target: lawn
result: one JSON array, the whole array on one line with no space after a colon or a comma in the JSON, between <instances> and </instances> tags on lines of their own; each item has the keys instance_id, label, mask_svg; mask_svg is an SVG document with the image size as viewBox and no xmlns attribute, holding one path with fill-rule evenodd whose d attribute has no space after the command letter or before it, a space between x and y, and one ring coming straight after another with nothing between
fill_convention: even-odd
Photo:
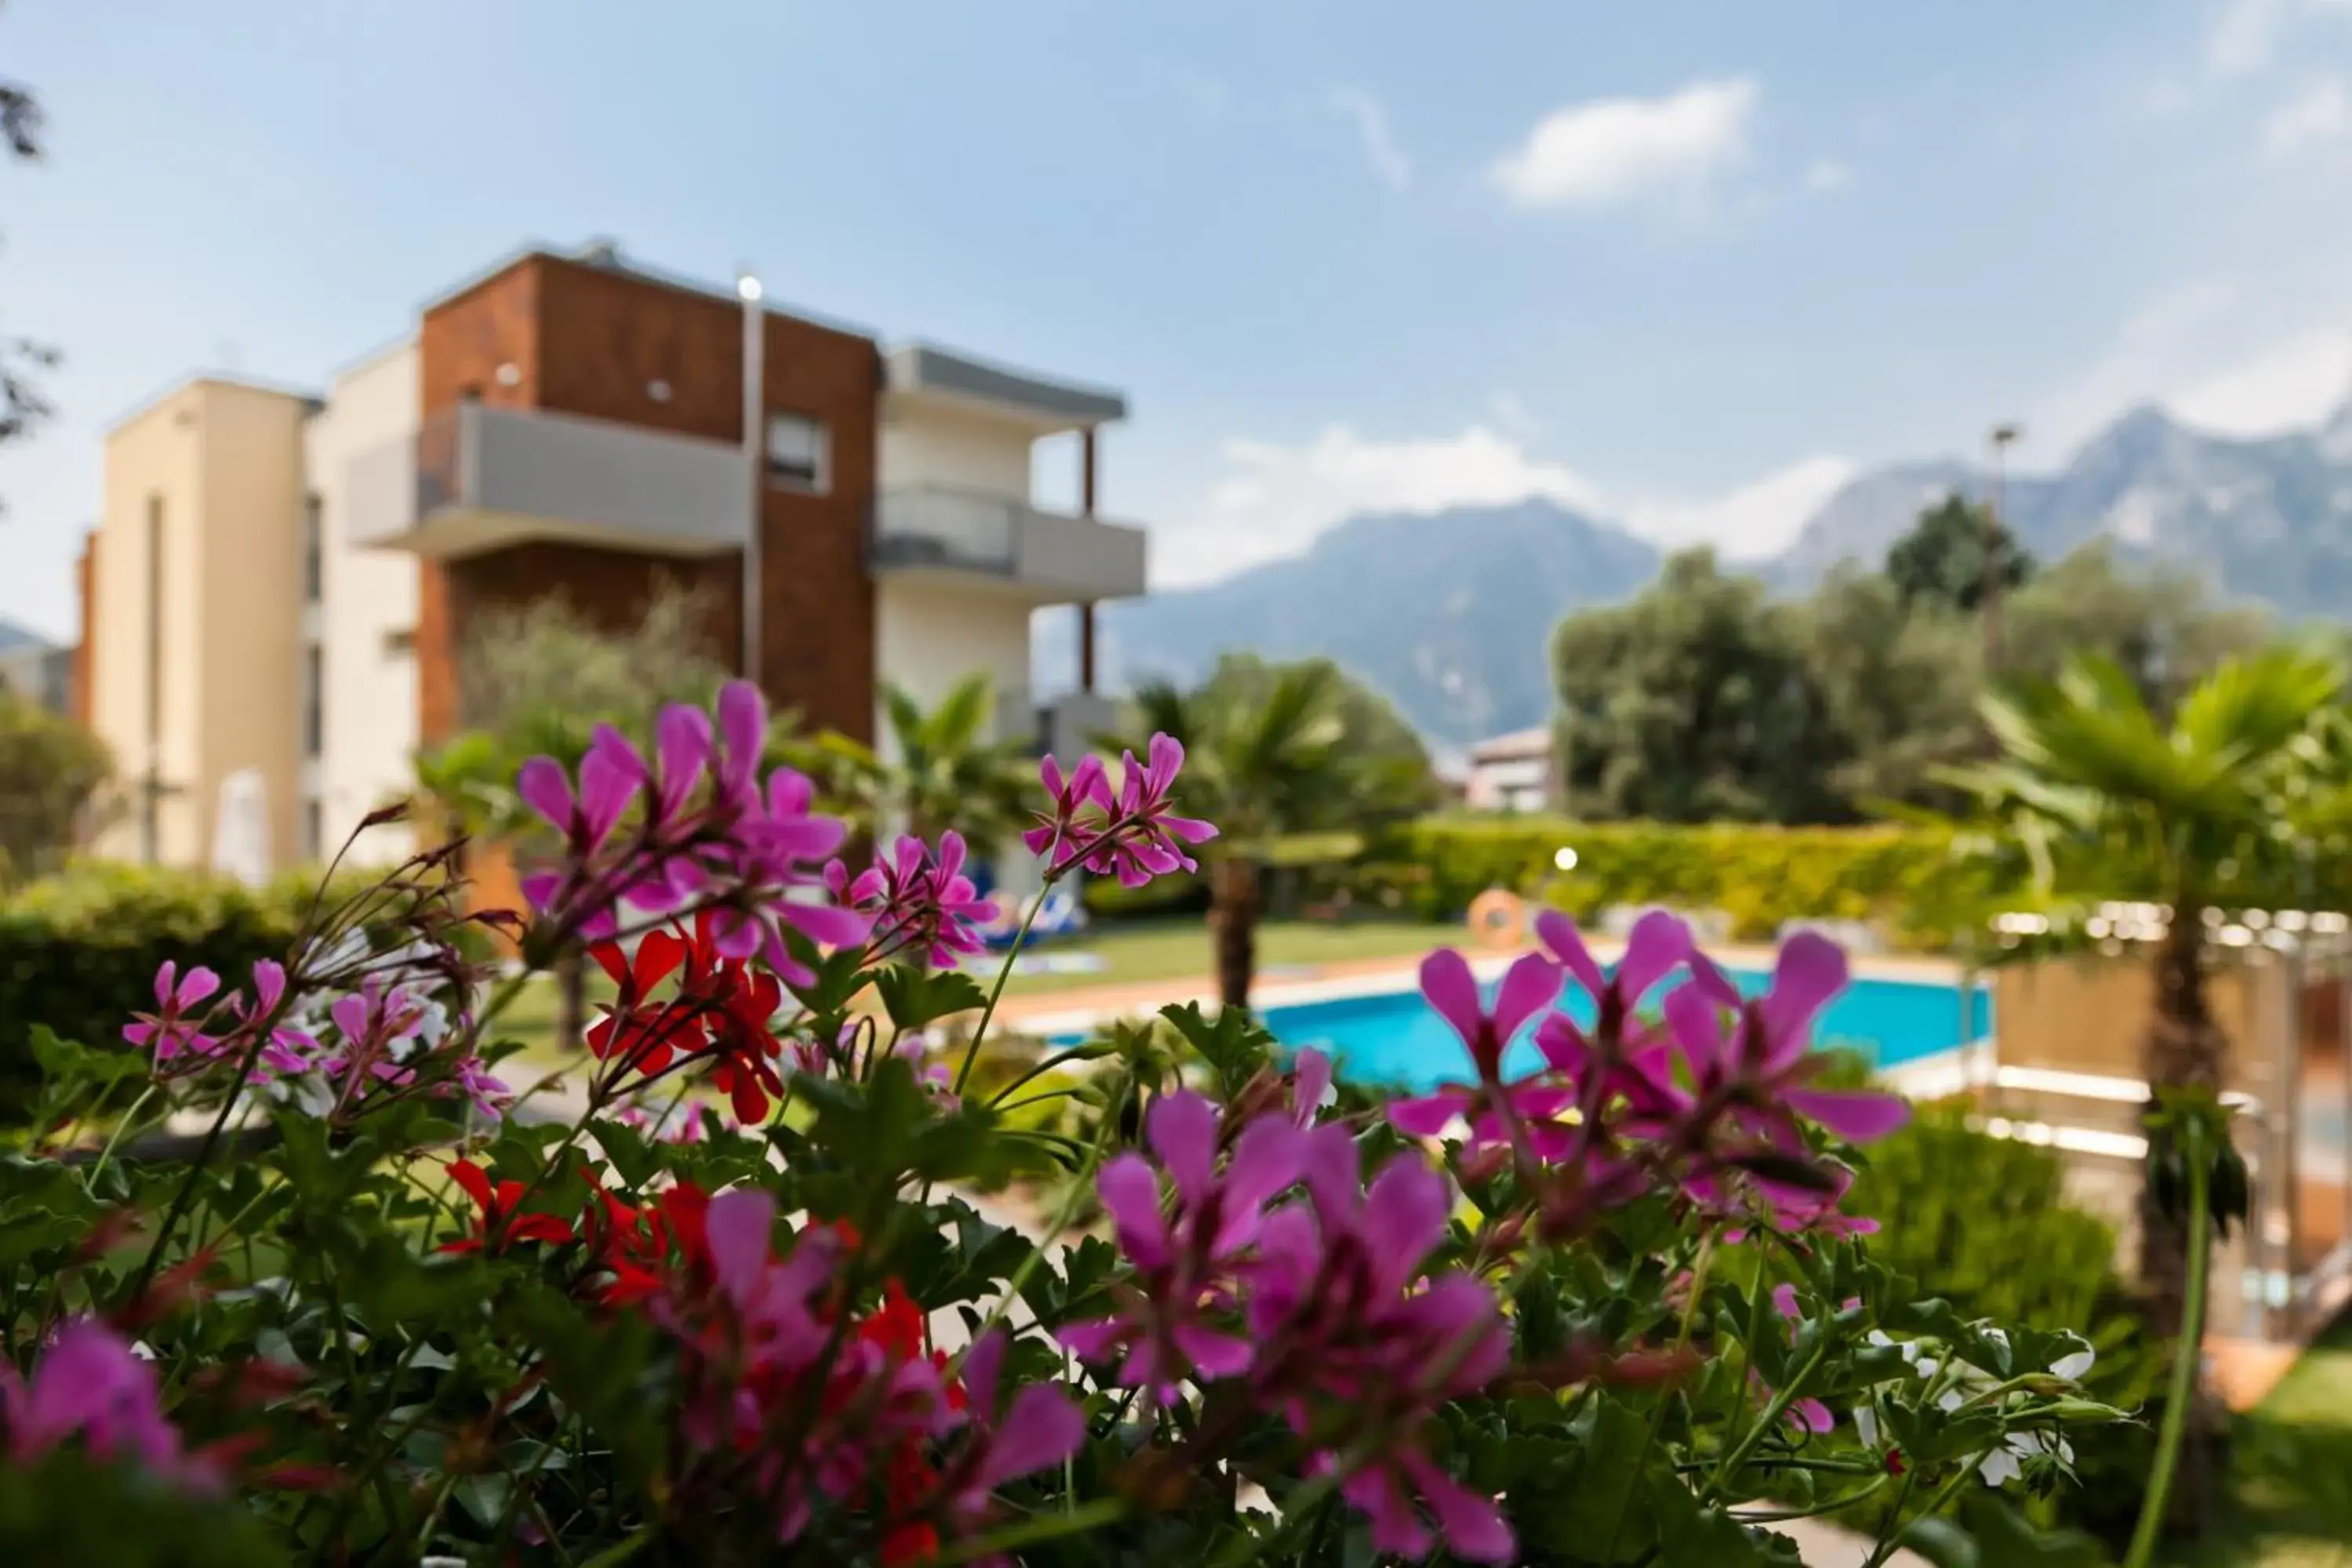
<instances>
[{"instance_id":1,"label":"lawn","mask_svg":"<svg viewBox=\"0 0 2352 1568\"><path fill-rule=\"evenodd\" d=\"M1045 944L1036 951L1045 955L1092 954L1103 966L1089 973L1016 973L1007 984L1007 995L1041 995L1096 987L1168 981L1171 998L1213 988L1211 938L1203 921L1191 920L1129 923ZM1278 981L1286 972L1364 960L1416 958L1436 946L1462 940L1459 926L1384 921L1333 922L1272 921L1259 930L1258 955L1261 978ZM530 1059L555 1067L564 1064L551 1044L558 1000L552 984L541 976L524 989L499 1022L496 1037L521 1040ZM588 994L591 1004L609 999L613 988L602 972L591 966Z\"/></svg>"},{"instance_id":2,"label":"lawn","mask_svg":"<svg viewBox=\"0 0 2352 1568\"><path fill-rule=\"evenodd\" d=\"M2234 1434L2226 1500L2207 1540L2173 1557L2174 1568L2352 1568L2352 1314L2347 1314L2324 1332L2263 1403L2238 1422Z\"/></svg>"}]
</instances>

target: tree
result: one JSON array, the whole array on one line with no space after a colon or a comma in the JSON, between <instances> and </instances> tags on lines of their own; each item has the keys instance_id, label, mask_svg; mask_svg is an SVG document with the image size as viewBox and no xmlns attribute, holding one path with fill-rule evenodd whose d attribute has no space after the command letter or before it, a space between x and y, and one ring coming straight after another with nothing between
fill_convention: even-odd
<instances>
[{"instance_id":1,"label":"tree","mask_svg":"<svg viewBox=\"0 0 2352 1568\"><path fill-rule=\"evenodd\" d=\"M54 413L41 387L41 377L58 364L60 356L54 347L27 337L0 335L0 443L22 439ZM16 162L38 162L44 152L45 115L33 89L21 82L0 80L0 146Z\"/></svg>"},{"instance_id":2,"label":"tree","mask_svg":"<svg viewBox=\"0 0 2352 1568\"><path fill-rule=\"evenodd\" d=\"M0 886L43 873L76 842L77 831L112 772L112 760L105 743L73 721L0 686Z\"/></svg>"},{"instance_id":3,"label":"tree","mask_svg":"<svg viewBox=\"0 0 2352 1568\"><path fill-rule=\"evenodd\" d=\"M559 595L491 609L476 619L460 648L458 676L461 733L417 755L417 788L444 818L444 826L478 842L502 842L524 858L553 852L551 834L516 795L512 783L523 760L544 753L575 772L599 723L609 723L647 750L655 719L664 705L677 701L706 707L726 674L712 654L707 599L666 581L659 584L636 626L618 633L597 626ZM585 1026L584 957L577 949L560 956L554 966L560 991L558 1040L576 1045Z\"/></svg>"},{"instance_id":4,"label":"tree","mask_svg":"<svg viewBox=\"0 0 2352 1568\"><path fill-rule=\"evenodd\" d=\"M1975 706L1981 688L1981 638L1972 618L1934 600L1906 600L1889 577L1842 568L1832 574L1803 608L1804 656L1839 735L1825 783L1856 816L1890 805L1948 808L1960 805L1958 795L1938 778L1938 770L1982 756L1985 733Z\"/></svg>"},{"instance_id":5,"label":"tree","mask_svg":"<svg viewBox=\"0 0 2352 1568\"><path fill-rule=\"evenodd\" d=\"M2003 526L1991 521L1985 508L1954 492L1920 513L1912 529L1889 550L1885 573L1906 604L1925 602L1972 613L1981 607L1988 578L1988 556L2003 596L2019 589L2035 572L2034 563Z\"/></svg>"},{"instance_id":6,"label":"tree","mask_svg":"<svg viewBox=\"0 0 2352 1568\"><path fill-rule=\"evenodd\" d=\"M1215 821L1222 836L1203 847L1209 877L1219 994L1223 1006L1246 1009L1255 975L1261 874L1271 848L1285 835L1370 826L1387 816L1418 810L1429 789L1425 765L1419 778L1407 777L1394 752L1395 737L1379 721L1386 705L1351 683L1328 659L1294 664L1223 664L1203 686L1188 692L1162 680L1139 687L1127 704L1127 733L1113 742L1141 757L1153 732L1165 732L1182 743L1188 755L1179 796L1185 814Z\"/></svg>"},{"instance_id":7,"label":"tree","mask_svg":"<svg viewBox=\"0 0 2352 1568\"><path fill-rule=\"evenodd\" d=\"M2030 679L1982 703L2003 757L1956 776L2030 842L2053 890L2098 897L2150 897L2170 911L2152 957L2156 1000L2144 1047L2144 1075L2152 1089L2220 1088L2228 1046L2211 1014L2206 986L2206 912L2229 899L2235 880L2279 859L2282 815L2275 807L2303 764L2298 753L2345 681L2337 663L2303 647L2279 647L2224 661L2183 698L2168 723L2157 715L2132 673L2108 656L2074 658L2054 682ZM2191 1247L2209 1247L2210 1237L2189 1237L2149 1184L2141 1201L2140 1270L2157 1325L2171 1333L2184 1321Z\"/></svg>"},{"instance_id":8,"label":"tree","mask_svg":"<svg viewBox=\"0 0 2352 1568\"><path fill-rule=\"evenodd\" d=\"M1807 658L1801 610L1769 600L1760 582L1719 573L1711 551L1698 550L1673 557L1655 582L1630 604L1571 615L1555 631L1551 652L1559 713L1565 791L1569 809L1598 817L1641 817L1671 822L1730 820L1820 822L1846 815L1827 776L1843 743L1821 682Z\"/></svg>"},{"instance_id":9,"label":"tree","mask_svg":"<svg viewBox=\"0 0 2352 1568\"><path fill-rule=\"evenodd\" d=\"M1011 839L1029 820L1029 795L1035 781L1034 753L1022 741L999 738L993 681L984 673L967 677L928 710L903 689L891 685L884 692L884 714L892 744L887 752L830 731L787 752L788 759L816 778L828 797L827 805L866 835L904 831L934 844L943 831L957 831L979 855L986 855Z\"/></svg>"},{"instance_id":10,"label":"tree","mask_svg":"<svg viewBox=\"0 0 2352 1568\"><path fill-rule=\"evenodd\" d=\"M2008 604L2004 659L2010 671L2054 679L2078 652L2096 652L2119 664L2148 703L2161 714L2226 659L2257 650L2271 641L2274 631L2269 616L2258 607L2216 605L2203 580L2184 570L2158 565L2138 567L2122 561L2111 542L2101 539L2077 550L2025 584Z\"/></svg>"}]
</instances>

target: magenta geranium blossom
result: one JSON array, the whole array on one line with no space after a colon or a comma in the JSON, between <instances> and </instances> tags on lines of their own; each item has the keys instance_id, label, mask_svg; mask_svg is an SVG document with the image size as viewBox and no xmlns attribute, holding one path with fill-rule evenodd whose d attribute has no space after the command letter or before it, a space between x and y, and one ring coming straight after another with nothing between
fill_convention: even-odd
<instances>
[{"instance_id":1,"label":"magenta geranium blossom","mask_svg":"<svg viewBox=\"0 0 2352 1568\"><path fill-rule=\"evenodd\" d=\"M1217 1112L1202 1096L1181 1089L1158 1099L1146 1117L1146 1135L1175 1194L1173 1219L1162 1214L1160 1177L1140 1155L1126 1152L1104 1165L1097 1190L1114 1222L1120 1248L1137 1271L1136 1286L1112 1317L1064 1326L1057 1337L1075 1353L1092 1362L1119 1356L1117 1382L1172 1399L1178 1381L1187 1374L1212 1378L1237 1375L1252 1363L1252 1344L1210 1322L1233 1308L1232 1270L1258 1239L1265 1203L1298 1179L1306 1137L1283 1115L1262 1116L1244 1129L1226 1169L1217 1171Z\"/></svg>"},{"instance_id":2,"label":"magenta geranium blossom","mask_svg":"<svg viewBox=\"0 0 2352 1568\"><path fill-rule=\"evenodd\" d=\"M967 1529L985 1516L991 1494L1003 1483L1060 1463L1076 1451L1086 1436L1086 1420L1076 1405L1060 1389L1034 1384L1013 1390L1007 1401L1001 1386L1003 1364L1011 1339L1001 1328L980 1338L965 1354L962 1370L968 1430L961 1460L949 1473L950 1511Z\"/></svg>"},{"instance_id":3,"label":"magenta geranium blossom","mask_svg":"<svg viewBox=\"0 0 2352 1568\"><path fill-rule=\"evenodd\" d=\"M1803 1148L1793 1117L1804 1116L1849 1142L1865 1142L1887 1135L1908 1121L1909 1108L1900 1097L1863 1090L1822 1089L1808 1083L1827 1063L1811 1049L1812 1024L1823 1005L1846 985L1845 954L1833 943L1812 932L1799 932L1782 944L1767 994L1727 1007L1721 977L1695 981L1669 994L1664 1010L1698 1098L1727 1103L1733 1124L1788 1150Z\"/></svg>"},{"instance_id":4,"label":"magenta geranium blossom","mask_svg":"<svg viewBox=\"0 0 2352 1568\"><path fill-rule=\"evenodd\" d=\"M1391 1102L1386 1115L1398 1130L1414 1137L1438 1136L1457 1116L1468 1120L1473 1146L1512 1142L1515 1127L1538 1157L1556 1158L1565 1151L1570 1131L1551 1120L1575 1102L1571 1090L1537 1077L1506 1084L1501 1076L1503 1052L1526 1024L1559 998L1564 978L1559 966L1534 953L1515 961L1502 980L1493 1011L1486 1010L1468 962L1457 952L1444 948L1430 954L1420 968L1423 996L1463 1041L1475 1076L1473 1083L1444 1085L1429 1095Z\"/></svg>"},{"instance_id":5,"label":"magenta geranium blossom","mask_svg":"<svg viewBox=\"0 0 2352 1568\"><path fill-rule=\"evenodd\" d=\"M215 1492L226 1484L226 1466L217 1456L186 1452L180 1435L163 1414L155 1369L109 1327L92 1319L80 1317L62 1327L43 1352L29 1381L0 1360L0 1417L5 1417L9 1457L17 1465L26 1465L77 1436L97 1459L128 1461L171 1484L194 1491Z\"/></svg>"},{"instance_id":6,"label":"magenta geranium blossom","mask_svg":"<svg viewBox=\"0 0 2352 1568\"><path fill-rule=\"evenodd\" d=\"M123 1039L135 1047L151 1048L159 1066L184 1055L210 1056L218 1050L220 1039L201 1030L206 1015L199 1009L219 990L219 976L210 968L194 965L182 976L175 962L167 960L159 967L152 985L158 1009L154 1013L134 1015L135 1021L122 1028Z\"/></svg>"},{"instance_id":7,"label":"magenta geranium blossom","mask_svg":"<svg viewBox=\"0 0 2352 1568\"><path fill-rule=\"evenodd\" d=\"M1184 760L1184 748L1175 738L1156 732L1147 745L1148 760L1139 763L1131 752L1122 753L1119 785L1114 793L1103 763L1090 755L1066 774L1057 760L1048 756L1039 769L1050 806L1022 837L1033 852L1048 858L1048 875L1056 877L1076 865L1096 875L1115 875L1125 887L1141 887L1158 876L1198 869L1186 847L1215 837L1217 829L1208 822L1175 815L1171 794Z\"/></svg>"},{"instance_id":8,"label":"magenta geranium blossom","mask_svg":"<svg viewBox=\"0 0 2352 1568\"><path fill-rule=\"evenodd\" d=\"M917 837L903 835L886 851L878 851L870 868L853 878L840 859L830 862L824 871L825 884L838 902L868 917L873 921L869 941L877 957L907 956L933 968L952 968L961 956L984 952L987 947L977 929L997 919L998 906L979 895L974 882L962 873L968 849L961 834L950 829L941 834L936 856Z\"/></svg>"}]
</instances>

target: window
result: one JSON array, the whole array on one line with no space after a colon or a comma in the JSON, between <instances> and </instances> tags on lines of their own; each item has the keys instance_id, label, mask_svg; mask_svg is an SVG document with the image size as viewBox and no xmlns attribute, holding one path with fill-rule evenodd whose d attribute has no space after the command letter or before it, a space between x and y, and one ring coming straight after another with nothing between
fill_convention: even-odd
<instances>
[{"instance_id":1,"label":"window","mask_svg":"<svg viewBox=\"0 0 2352 1568\"><path fill-rule=\"evenodd\" d=\"M317 862L324 858L322 812L320 800L311 796L303 802L300 831L301 842L298 849L302 859Z\"/></svg>"},{"instance_id":2,"label":"window","mask_svg":"<svg viewBox=\"0 0 2352 1568\"><path fill-rule=\"evenodd\" d=\"M387 631L383 637L383 651L387 658L395 658L412 656L415 650L415 634L412 627Z\"/></svg>"},{"instance_id":3,"label":"window","mask_svg":"<svg viewBox=\"0 0 2352 1568\"><path fill-rule=\"evenodd\" d=\"M828 441L826 429L822 421L799 414L773 413L769 416L767 437L767 464L771 480L820 492L824 489Z\"/></svg>"},{"instance_id":4,"label":"window","mask_svg":"<svg viewBox=\"0 0 2352 1568\"><path fill-rule=\"evenodd\" d=\"M164 500L159 493L148 498L146 522L146 549L147 556L145 624L147 664L145 726L151 758L160 741L162 723L162 687L164 660L162 642L163 590Z\"/></svg>"},{"instance_id":5,"label":"window","mask_svg":"<svg viewBox=\"0 0 2352 1568\"><path fill-rule=\"evenodd\" d=\"M301 682L303 756L315 759L321 753L323 735L323 675L321 648L314 644L304 649Z\"/></svg>"},{"instance_id":6,"label":"window","mask_svg":"<svg viewBox=\"0 0 2352 1568\"><path fill-rule=\"evenodd\" d=\"M322 593L322 500L317 493L310 493L305 497L302 525L302 570L303 603L314 605L320 602Z\"/></svg>"}]
</instances>

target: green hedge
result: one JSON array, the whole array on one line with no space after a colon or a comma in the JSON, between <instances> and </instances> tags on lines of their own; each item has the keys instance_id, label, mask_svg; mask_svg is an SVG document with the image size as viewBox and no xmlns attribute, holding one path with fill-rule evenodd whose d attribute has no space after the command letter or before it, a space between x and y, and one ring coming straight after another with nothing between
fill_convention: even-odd
<instances>
[{"instance_id":1,"label":"green hedge","mask_svg":"<svg viewBox=\"0 0 2352 1568\"><path fill-rule=\"evenodd\" d=\"M1989 861L1962 855L1948 830L1901 826L1799 828L1748 825L1589 824L1548 817L1433 817L1389 832L1369 849L1363 875L1378 897L1394 889L1412 910L1428 919L1458 919L1479 893L1497 885L1591 919L1611 906L1660 904L1724 912L1738 940L1768 940L1786 919L1836 919L1877 921L1891 937L1918 945L1940 945L1949 939L1958 911L1977 909L2001 889ZM1573 871L1557 871L1554 858L1565 847L1577 853Z\"/></svg>"},{"instance_id":2,"label":"green hedge","mask_svg":"<svg viewBox=\"0 0 2352 1568\"><path fill-rule=\"evenodd\" d=\"M32 1077L28 1041L32 1025L45 1025L58 1035L100 1049L116 1045L131 1011L152 1005L153 975L164 960L208 966L221 974L225 987L243 984L255 960L286 957L312 904L316 880L290 877L257 889L200 873L88 862L0 898L0 1092L10 1103Z\"/></svg>"},{"instance_id":3,"label":"green hedge","mask_svg":"<svg viewBox=\"0 0 2352 1568\"><path fill-rule=\"evenodd\" d=\"M1879 1219L1883 1229L1868 1242L1871 1259L1916 1281L1922 1294L1948 1299L1963 1316L2041 1330L2070 1329L2089 1338L2098 1358L2085 1383L2095 1399L2146 1414L2146 1424L2091 1429L2072 1435L2080 1484L2035 1501L2044 1523L2070 1523L2118 1543L2129 1535L2152 1457L2155 1408L2167 1366L2160 1342L2150 1333L2116 1263L2116 1229L2098 1216L2066 1205L2061 1156L2050 1150L1972 1131L1957 1106L1927 1106L1909 1127L1868 1149L1868 1162L1844 1207Z\"/></svg>"}]
</instances>

